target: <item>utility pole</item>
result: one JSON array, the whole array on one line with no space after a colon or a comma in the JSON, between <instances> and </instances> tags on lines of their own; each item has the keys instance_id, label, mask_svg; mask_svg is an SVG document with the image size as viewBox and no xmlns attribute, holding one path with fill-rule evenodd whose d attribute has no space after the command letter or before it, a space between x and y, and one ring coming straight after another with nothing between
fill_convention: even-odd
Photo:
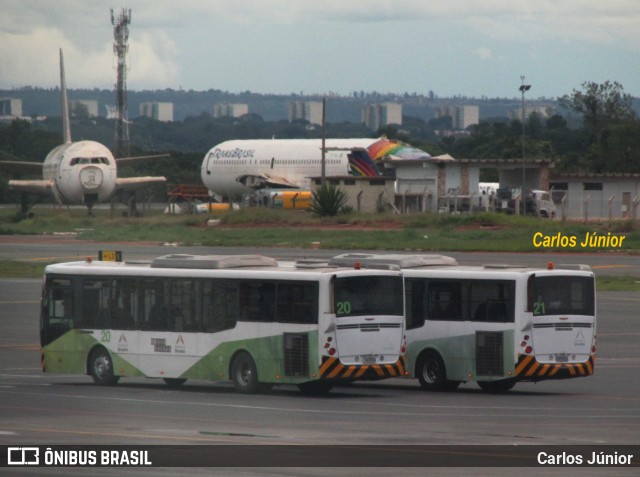
<instances>
[{"instance_id":1,"label":"utility pole","mask_svg":"<svg viewBox=\"0 0 640 477\"><path fill-rule=\"evenodd\" d=\"M326 181L326 161L325 157L326 151L326 98L323 98L322 105L322 114L321 137L321 186L324 186Z\"/></svg>"},{"instance_id":2,"label":"utility pole","mask_svg":"<svg viewBox=\"0 0 640 477\"><path fill-rule=\"evenodd\" d=\"M121 156L129 156L129 140L128 117L127 92L126 81L126 55L128 52L128 43L129 31L128 26L131 20L131 9L123 9L121 13L116 19L113 9L111 9L111 21L114 28L114 41L113 51L117 58L117 81L115 86L116 90L116 122L115 127L116 155Z\"/></svg>"},{"instance_id":3,"label":"utility pole","mask_svg":"<svg viewBox=\"0 0 640 477\"><path fill-rule=\"evenodd\" d=\"M522 216L526 215L525 204L525 197L526 171L525 148L525 92L531 88L531 85L525 84L525 77L523 74L521 77L521 84L519 88L522 96L522 162L522 181L521 198Z\"/></svg>"}]
</instances>

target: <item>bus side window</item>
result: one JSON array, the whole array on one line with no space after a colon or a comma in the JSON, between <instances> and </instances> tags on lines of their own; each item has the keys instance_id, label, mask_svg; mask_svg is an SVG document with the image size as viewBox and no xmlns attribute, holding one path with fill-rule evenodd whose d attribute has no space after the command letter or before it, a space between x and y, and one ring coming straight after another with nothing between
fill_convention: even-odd
<instances>
[{"instance_id":1,"label":"bus side window","mask_svg":"<svg viewBox=\"0 0 640 477\"><path fill-rule=\"evenodd\" d=\"M63 283L56 283L49 289L43 305L44 335L40 338L44 344L50 343L74 327L74 309L73 292L70 281L66 280L63 287Z\"/></svg>"},{"instance_id":2,"label":"bus side window","mask_svg":"<svg viewBox=\"0 0 640 477\"><path fill-rule=\"evenodd\" d=\"M172 326L171 330L180 332L185 330L185 322L186 320L182 310L179 306L174 305L169 308L169 312L171 317Z\"/></svg>"},{"instance_id":3,"label":"bus side window","mask_svg":"<svg viewBox=\"0 0 640 477\"><path fill-rule=\"evenodd\" d=\"M315 297L317 294L317 285L313 282L305 282L293 283L288 282L277 284L277 313L276 320L281 323L297 323L310 324L317 323L317 309Z\"/></svg>"},{"instance_id":4,"label":"bus side window","mask_svg":"<svg viewBox=\"0 0 640 477\"><path fill-rule=\"evenodd\" d=\"M81 327L88 328L96 328L96 324L99 308L99 294L98 290L88 289L85 286L83 296L83 306Z\"/></svg>"},{"instance_id":5,"label":"bus side window","mask_svg":"<svg viewBox=\"0 0 640 477\"><path fill-rule=\"evenodd\" d=\"M119 279L112 281L112 297L110 305L112 323L115 329L131 330L135 328L134 315L137 299L137 292L138 284L132 280Z\"/></svg>"},{"instance_id":6,"label":"bus side window","mask_svg":"<svg viewBox=\"0 0 640 477\"><path fill-rule=\"evenodd\" d=\"M428 297L428 319L435 320L458 321L462 319L462 286L460 282L432 281L429 284Z\"/></svg>"},{"instance_id":7,"label":"bus side window","mask_svg":"<svg viewBox=\"0 0 640 477\"><path fill-rule=\"evenodd\" d=\"M133 294L135 289L135 284L113 279L96 281L93 285L99 290L99 310L96 316L96 321L97 327L107 329L122 329L126 330L134 328L134 316L131 310L134 298Z\"/></svg>"},{"instance_id":8,"label":"bus side window","mask_svg":"<svg viewBox=\"0 0 640 477\"><path fill-rule=\"evenodd\" d=\"M252 321L273 322L275 317L275 283L252 281L250 282L241 283L240 288L240 319L243 321Z\"/></svg>"},{"instance_id":9,"label":"bus side window","mask_svg":"<svg viewBox=\"0 0 640 477\"><path fill-rule=\"evenodd\" d=\"M513 322L513 284L505 281L489 280L471 280L469 283L470 289L469 293L471 310L471 320L478 322Z\"/></svg>"},{"instance_id":10,"label":"bus side window","mask_svg":"<svg viewBox=\"0 0 640 477\"><path fill-rule=\"evenodd\" d=\"M108 281L103 279L83 279L83 311L82 322L84 327L91 328L108 328L110 324L110 314L108 309L109 303L109 293L110 289Z\"/></svg>"},{"instance_id":11,"label":"bus side window","mask_svg":"<svg viewBox=\"0 0 640 477\"><path fill-rule=\"evenodd\" d=\"M204 331L211 332L216 332L235 328L238 320L239 294L239 290L237 284L233 282L218 280L211 280L204 284L204 296L208 298L203 305L203 325Z\"/></svg>"},{"instance_id":12,"label":"bus side window","mask_svg":"<svg viewBox=\"0 0 640 477\"><path fill-rule=\"evenodd\" d=\"M154 303L151 307L148 317L147 324L147 328L151 330L158 331L169 331L169 308L165 305L161 303Z\"/></svg>"},{"instance_id":13,"label":"bus side window","mask_svg":"<svg viewBox=\"0 0 640 477\"><path fill-rule=\"evenodd\" d=\"M419 279L409 279L406 283L406 295L407 310L406 325L407 329L413 329L423 327L425 323L425 308L426 296L425 289L426 289L424 281Z\"/></svg>"},{"instance_id":14,"label":"bus side window","mask_svg":"<svg viewBox=\"0 0 640 477\"><path fill-rule=\"evenodd\" d=\"M491 321L500 322L508 322L508 304L503 301L490 301L488 308L488 313L491 318Z\"/></svg>"}]
</instances>

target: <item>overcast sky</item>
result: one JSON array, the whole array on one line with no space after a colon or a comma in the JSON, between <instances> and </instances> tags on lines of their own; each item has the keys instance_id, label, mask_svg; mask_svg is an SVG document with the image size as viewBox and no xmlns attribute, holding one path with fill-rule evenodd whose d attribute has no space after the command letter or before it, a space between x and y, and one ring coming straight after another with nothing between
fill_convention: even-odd
<instances>
[{"instance_id":1,"label":"overcast sky","mask_svg":"<svg viewBox=\"0 0 640 477\"><path fill-rule=\"evenodd\" d=\"M218 89L230 92L329 94L349 95L354 91L427 94L432 90L437 96L518 97L521 74L532 87L529 97L557 97L581 88L583 81L619 81L627 93L640 97L640 0L170 0L131 0L117 5L99 0L0 0L0 90L26 86L53 87L58 85L58 48L64 51L68 88L112 89L116 78L110 7L119 15L123 6L131 9L128 90L173 88L199 90Z\"/></svg>"}]
</instances>

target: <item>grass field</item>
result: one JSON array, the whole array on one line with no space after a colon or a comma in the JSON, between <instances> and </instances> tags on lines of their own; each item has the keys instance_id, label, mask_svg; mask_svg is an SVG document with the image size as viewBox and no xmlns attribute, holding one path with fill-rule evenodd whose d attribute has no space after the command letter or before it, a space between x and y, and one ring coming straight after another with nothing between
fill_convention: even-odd
<instances>
[{"instance_id":1,"label":"grass field","mask_svg":"<svg viewBox=\"0 0 640 477\"><path fill-rule=\"evenodd\" d=\"M559 250L572 252L620 250L632 253L640 252L639 223L630 221L577 223L563 223L556 221L491 213L471 215L436 215L346 214L330 219L316 218L307 212L252 208L228 212L217 217L202 215L169 216L155 211L138 218L111 216L108 211L99 210L96 217L88 218L84 209L65 210L48 208L37 210L34 218L17 221L13 210L0 210L0 235L73 232L81 239L103 241L140 241L175 242L187 245L198 244L212 246L247 246L312 247L350 249L434 251L498 251L529 252ZM621 247L602 246L585 248L580 246L587 235L625 237ZM220 225L206 226L210 218L219 219ZM572 236L576 246L565 245Z\"/></svg>"},{"instance_id":2,"label":"grass field","mask_svg":"<svg viewBox=\"0 0 640 477\"><path fill-rule=\"evenodd\" d=\"M639 223L630 221L577 223L566 223L528 217L507 216L501 214L451 215L432 215L348 214L329 219L316 218L307 212L254 208L228 212L220 216L197 215L169 216L155 210L137 218L122 217L105 210L96 210L96 217L87 217L84 209L49 208L35 209L34 218L17 220L14 209L0 209L0 235L18 235L64 233L74 233L79 239L110 242L134 241L167 242L188 245L223 246L260 246L341 249L395 250L419 252L459 251L522 252L568 251L597 253L618 250L628 253L640 253ZM45 265L10 261L0 262L0 277L31 278L41 276ZM639 290L640 277L612 277L598 277L598 290ZM612 235L625 238L620 248L604 247L586 248L578 246L587 234L601 236ZM534 242L542 243L545 236L549 242L556 236L559 243L564 236L566 242L575 236L576 247L550 243L536 248ZM207 225L211 219L220 221L216 226Z\"/></svg>"}]
</instances>

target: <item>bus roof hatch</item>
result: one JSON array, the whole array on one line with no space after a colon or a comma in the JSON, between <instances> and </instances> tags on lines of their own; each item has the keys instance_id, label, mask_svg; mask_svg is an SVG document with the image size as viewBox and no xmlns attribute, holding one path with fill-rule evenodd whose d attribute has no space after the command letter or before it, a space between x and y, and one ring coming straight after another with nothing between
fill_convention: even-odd
<instances>
[{"instance_id":1,"label":"bus roof hatch","mask_svg":"<svg viewBox=\"0 0 640 477\"><path fill-rule=\"evenodd\" d=\"M453 258L448 256L433 254L377 254L355 253L348 253L333 257L329 262L330 265L346 267L352 267L357 261L364 268L373 268L385 265L394 265L401 269L431 266L453 266L457 265L457 261Z\"/></svg>"},{"instance_id":2,"label":"bus roof hatch","mask_svg":"<svg viewBox=\"0 0 640 477\"><path fill-rule=\"evenodd\" d=\"M192 269L226 269L246 267L278 267L277 261L273 258L259 255L201 255L179 254L172 254L159 257L154 259L151 264L151 268L169 268Z\"/></svg>"}]
</instances>

